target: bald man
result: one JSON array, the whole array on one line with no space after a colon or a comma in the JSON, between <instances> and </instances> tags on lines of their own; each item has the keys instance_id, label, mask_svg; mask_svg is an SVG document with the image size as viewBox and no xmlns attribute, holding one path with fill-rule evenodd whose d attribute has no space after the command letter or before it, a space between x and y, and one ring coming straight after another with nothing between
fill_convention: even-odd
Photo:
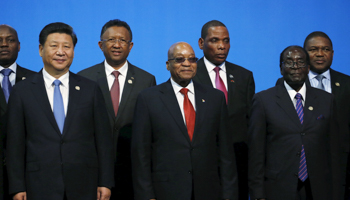
<instances>
[{"instance_id":1,"label":"bald man","mask_svg":"<svg viewBox=\"0 0 350 200\"><path fill-rule=\"evenodd\" d=\"M171 77L168 81L159 85L145 90L139 94L134 115L132 145L131 151L134 191L136 200L146 199L169 200L189 200L238 199L237 175L232 142L227 131L227 113L226 102L224 94L218 90L197 83L192 80L196 73L197 66L195 54L191 46L183 41L171 46L168 52L168 59L166 63L167 70L170 71Z\"/></svg>"},{"instance_id":2,"label":"bald man","mask_svg":"<svg viewBox=\"0 0 350 200\"><path fill-rule=\"evenodd\" d=\"M5 136L4 134L5 130L4 129L6 121L5 113L7 109L7 103L12 87L15 83L24 79L35 72L32 71L19 66L16 62L17 57L20 50L20 43L18 37L17 31L9 25L2 24L0 27L0 80L1 87L0 94L0 135L1 133L0 141L0 157L1 155L0 164L0 200L9 198L7 195L8 191L6 173L5 173L3 177L3 147L5 143L4 140ZM4 198L4 193L6 194ZM4 186L3 183L6 183Z\"/></svg>"}]
</instances>

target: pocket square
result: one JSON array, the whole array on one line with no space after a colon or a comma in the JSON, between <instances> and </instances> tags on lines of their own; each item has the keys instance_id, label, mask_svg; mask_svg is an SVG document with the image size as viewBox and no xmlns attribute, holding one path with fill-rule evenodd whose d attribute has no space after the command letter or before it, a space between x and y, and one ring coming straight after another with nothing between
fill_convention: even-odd
<instances>
[{"instance_id":1,"label":"pocket square","mask_svg":"<svg viewBox=\"0 0 350 200\"><path fill-rule=\"evenodd\" d=\"M317 117L317 120L320 120L326 118L322 115L321 115Z\"/></svg>"}]
</instances>

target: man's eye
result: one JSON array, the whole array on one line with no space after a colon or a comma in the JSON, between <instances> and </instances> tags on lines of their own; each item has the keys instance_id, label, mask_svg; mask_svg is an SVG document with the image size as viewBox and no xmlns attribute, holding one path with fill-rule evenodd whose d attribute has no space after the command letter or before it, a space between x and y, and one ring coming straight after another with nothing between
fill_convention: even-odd
<instances>
[{"instance_id":1,"label":"man's eye","mask_svg":"<svg viewBox=\"0 0 350 200\"><path fill-rule=\"evenodd\" d=\"M228 39L224 39L224 43L229 43L231 41Z\"/></svg>"},{"instance_id":2,"label":"man's eye","mask_svg":"<svg viewBox=\"0 0 350 200\"><path fill-rule=\"evenodd\" d=\"M211 39L211 42L217 42L217 40L218 39L215 38Z\"/></svg>"}]
</instances>

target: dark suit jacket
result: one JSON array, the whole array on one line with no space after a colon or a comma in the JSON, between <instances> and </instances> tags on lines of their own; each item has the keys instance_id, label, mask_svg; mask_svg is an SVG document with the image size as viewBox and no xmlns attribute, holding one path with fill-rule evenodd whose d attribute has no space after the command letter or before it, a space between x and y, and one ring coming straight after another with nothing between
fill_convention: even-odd
<instances>
[{"instance_id":1,"label":"dark suit jacket","mask_svg":"<svg viewBox=\"0 0 350 200\"><path fill-rule=\"evenodd\" d=\"M251 101L253 96L255 92L255 86L252 72L242 67L226 61L225 64L226 68L228 91L228 111L230 131L233 138L233 142L238 142L247 141L247 134L249 118L251 106ZM213 86L211 81L206 67L202 57L197 63L197 73L193 80L206 85Z\"/></svg>"},{"instance_id":2,"label":"dark suit jacket","mask_svg":"<svg viewBox=\"0 0 350 200\"><path fill-rule=\"evenodd\" d=\"M28 199L39 199L62 200L65 192L69 199L79 199L83 200L96 199L97 187L102 186L110 188L113 186L113 158L112 145L107 113L100 89L96 83L80 76L70 73L69 78L69 93L68 108L62 135L59 130L48 99L42 72L40 72L15 85L11 93L8 108L8 122L7 131L8 135L7 146L7 165L10 187L10 193L17 193L26 190Z\"/></svg>"},{"instance_id":3,"label":"dark suit jacket","mask_svg":"<svg viewBox=\"0 0 350 200\"><path fill-rule=\"evenodd\" d=\"M195 129L192 142L190 141L184 121L170 80L162 84L145 90L138 96L135 112L133 128L132 149L133 182L136 200L147 199L168 200L191 199L192 189L196 200L237 199L238 195L237 184L237 175L232 142L227 130L227 113L225 97L221 91L194 82L196 109Z\"/></svg>"},{"instance_id":4,"label":"dark suit jacket","mask_svg":"<svg viewBox=\"0 0 350 200\"><path fill-rule=\"evenodd\" d=\"M8 181L3 179L3 148L6 144L5 139L6 137L4 133L7 131L5 129L6 119L5 113L7 109L7 103L3 92L1 87L0 94L0 200L4 197L2 196L4 192L7 193L7 191L3 191L4 185L2 184L6 184L8 183L3 181ZM16 75L16 83L27 78L29 76L37 72L35 72L22 67L17 64ZM5 188L7 189L7 185Z\"/></svg>"},{"instance_id":5,"label":"dark suit jacket","mask_svg":"<svg viewBox=\"0 0 350 200\"><path fill-rule=\"evenodd\" d=\"M128 70L126 78L122 96L117 116L116 118L115 115L106 76L104 62L100 63L91 67L78 72L78 76L79 75L86 77L98 83L101 89L106 105L109 114L109 118L112 131L113 129L114 152L116 152L117 145L118 141L118 137L121 136L123 143L127 142L129 148L124 150L128 152L118 152L118 155L125 153L127 157L131 156L129 152L131 139L131 128L133 117L137 96L141 91L149 87L156 85L155 77L149 73L129 63L128 64Z\"/></svg>"},{"instance_id":6,"label":"dark suit jacket","mask_svg":"<svg viewBox=\"0 0 350 200\"><path fill-rule=\"evenodd\" d=\"M249 183L251 199L260 198L265 198L271 200L295 200L297 192L299 166L301 146L304 145L308 172L313 198L320 200L334 200L339 199L340 178L339 175L339 137L336 123L335 114L333 114L334 101L332 95L324 91L307 86L306 91L306 99L304 109L304 123L301 125L294 106L287 91L283 85L277 85L277 86L258 93L254 96L249 131Z\"/></svg>"}]
</instances>

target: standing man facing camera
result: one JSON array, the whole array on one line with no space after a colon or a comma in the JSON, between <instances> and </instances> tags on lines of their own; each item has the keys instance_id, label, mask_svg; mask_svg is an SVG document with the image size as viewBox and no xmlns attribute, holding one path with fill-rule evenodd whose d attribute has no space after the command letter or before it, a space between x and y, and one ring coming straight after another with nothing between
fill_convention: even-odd
<instances>
[{"instance_id":1,"label":"standing man facing camera","mask_svg":"<svg viewBox=\"0 0 350 200\"><path fill-rule=\"evenodd\" d=\"M1 86L0 97L0 200L4 199L8 199L8 182L7 177L6 170L3 165L3 148L6 142L4 141L6 137L5 134L5 125L7 120L5 114L7 108L7 104L9 96L13 86L18 82L35 73L35 72L22 67L18 65L16 61L20 50L20 43L18 37L17 31L9 25L2 24L0 27L0 82Z\"/></svg>"},{"instance_id":2,"label":"standing man facing camera","mask_svg":"<svg viewBox=\"0 0 350 200\"><path fill-rule=\"evenodd\" d=\"M77 42L77 38L71 26L60 22L49 24L42 29L39 36L39 53L42 58L44 66L41 71L20 82L14 87L10 97L8 106L7 147L7 166L9 177L9 190L14 200L37 199L66 200L108 200L111 194L110 189L114 185L113 174L113 157L111 137L111 132L109 128L108 117L101 91L95 82L69 72L74 56L74 49Z\"/></svg>"},{"instance_id":3,"label":"standing man facing camera","mask_svg":"<svg viewBox=\"0 0 350 200\"><path fill-rule=\"evenodd\" d=\"M156 85L155 77L147 72L133 65L126 60L133 46L132 37L132 32L128 24L120 20L116 19L108 21L102 28L100 38L98 44L105 57L105 61L101 63L81 71L78 74L86 77L98 83L102 91L105 103L109 114L110 128L113 132L114 152L116 161L115 164L115 188L112 189L112 194L111 199L133 199L133 193L131 171L130 148L133 116L137 95L146 88Z\"/></svg>"},{"instance_id":4,"label":"standing man facing camera","mask_svg":"<svg viewBox=\"0 0 350 200\"><path fill-rule=\"evenodd\" d=\"M239 195L240 200L248 200L248 183L247 179L248 175L248 161L247 134L252 98L255 92L255 86L252 72L242 67L226 61L230 47L230 40L229 33L225 25L221 22L216 20L212 20L203 25L201 32L201 37L198 42L199 46L203 51L204 55L197 63L198 68L197 73L193 80L203 84L208 85L220 90L225 94L228 111L229 128L229 132L232 138L234 147L238 173Z\"/></svg>"}]
</instances>

